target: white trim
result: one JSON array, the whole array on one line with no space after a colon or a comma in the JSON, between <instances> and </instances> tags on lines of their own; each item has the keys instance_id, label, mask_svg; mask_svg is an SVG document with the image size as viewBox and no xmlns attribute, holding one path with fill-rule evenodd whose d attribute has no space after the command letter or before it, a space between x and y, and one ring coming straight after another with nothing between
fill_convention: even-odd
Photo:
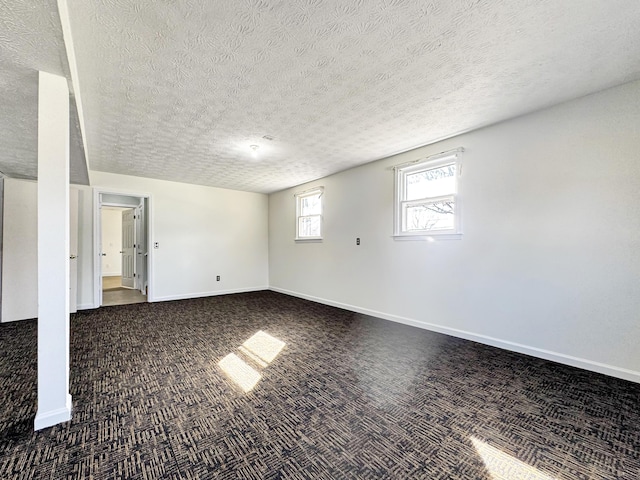
<instances>
[{"instance_id":1,"label":"white trim","mask_svg":"<svg viewBox=\"0 0 640 480\"><path fill-rule=\"evenodd\" d=\"M409 161L399 164L393 166L392 169L403 169L411 165L420 163L425 162L429 162L433 161L434 163L438 160L442 160L450 158L457 158L457 154L464 152L464 147L458 147L458 148L449 150L430 155L426 157L421 157L417 159Z\"/></svg>"},{"instance_id":2,"label":"white trim","mask_svg":"<svg viewBox=\"0 0 640 480\"><path fill-rule=\"evenodd\" d=\"M63 35L63 42L65 47L71 79L71 84L76 105L84 155L88 175L89 169L89 158L87 144L83 105L80 89L80 84L75 51L67 2L66 0L58 0L57 2Z\"/></svg>"},{"instance_id":3,"label":"white trim","mask_svg":"<svg viewBox=\"0 0 640 480\"><path fill-rule=\"evenodd\" d=\"M66 404L65 407L51 411L43 412L38 411L34 420L34 430L39 430L56 425L57 424L71 420L72 410L72 406L71 395L67 394Z\"/></svg>"},{"instance_id":4,"label":"white trim","mask_svg":"<svg viewBox=\"0 0 640 480\"><path fill-rule=\"evenodd\" d=\"M85 303L81 304L78 304L77 306L77 310L87 310L96 308L94 304L95 303Z\"/></svg>"},{"instance_id":5,"label":"white trim","mask_svg":"<svg viewBox=\"0 0 640 480\"><path fill-rule=\"evenodd\" d=\"M443 326L364 308L313 296L272 286L270 290L323 304L328 305L363 314L440 333L515 352L602 374L630 381L640 384L640 372L610 365L543 349L484 335Z\"/></svg>"},{"instance_id":6,"label":"white trim","mask_svg":"<svg viewBox=\"0 0 640 480\"><path fill-rule=\"evenodd\" d=\"M406 240L421 240L427 237L438 237L442 240L453 239L460 239L463 232L462 215L462 161L459 154L465 150L461 147L457 149L439 153L425 158L405 163L394 167L394 200L393 237L402 237ZM405 215L405 205L409 203L423 203L427 201L433 201L452 196L454 205L454 227L446 230L427 230L405 231L403 229ZM418 171L435 169L451 164L455 165L455 191L449 194L412 200L405 200L405 177Z\"/></svg>"},{"instance_id":7,"label":"white trim","mask_svg":"<svg viewBox=\"0 0 640 480\"><path fill-rule=\"evenodd\" d=\"M460 240L464 237L462 233L442 233L433 235L429 234L405 234L393 235L392 238L397 241L425 241L431 243L435 242L439 240Z\"/></svg>"},{"instance_id":8,"label":"white trim","mask_svg":"<svg viewBox=\"0 0 640 480\"><path fill-rule=\"evenodd\" d=\"M153 206L152 195L149 193L137 193L122 189L107 187L93 187L93 276L94 302L92 308L101 308L101 257L99 257L99 248L101 240L101 216L100 211L102 204L100 200L100 194L126 196L147 199L148 208L147 229L147 283L148 287L147 294L147 302L150 303L156 301L154 295L153 256L154 258L153 243L154 234L153 225ZM109 202L105 202L105 205L116 205ZM126 205L127 208L134 208L134 207Z\"/></svg>"},{"instance_id":9,"label":"white trim","mask_svg":"<svg viewBox=\"0 0 640 480\"><path fill-rule=\"evenodd\" d=\"M252 292L269 290L269 286L265 285L263 286L250 287L244 288L232 289L193 293L173 295L159 297L155 297L154 302L161 302L168 301L189 299L215 296L231 294Z\"/></svg>"},{"instance_id":10,"label":"white trim","mask_svg":"<svg viewBox=\"0 0 640 480\"><path fill-rule=\"evenodd\" d=\"M3 259L4 237L4 205L5 201L4 190L4 175L0 170L0 323L4 322L3 321L2 316L2 283Z\"/></svg>"},{"instance_id":11,"label":"white trim","mask_svg":"<svg viewBox=\"0 0 640 480\"><path fill-rule=\"evenodd\" d=\"M29 317L27 318L16 318L5 320L0 321L0 324L4 323L21 322L26 320L30 320L35 318L33 317Z\"/></svg>"},{"instance_id":12,"label":"white trim","mask_svg":"<svg viewBox=\"0 0 640 480\"><path fill-rule=\"evenodd\" d=\"M317 186L319 187L314 187L303 191L297 192L294 193L294 197L302 196L306 196L306 195L316 191L320 191L321 193L321 197L324 193L324 186Z\"/></svg>"},{"instance_id":13,"label":"white trim","mask_svg":"<svg viewBox=\"0 0 640 480\"><path fill-rule=\"evenodd\" d=\"M295 236L294 240L297 242L314 241L322 241L323 237L324 223L323 219L324 211L324 199L323 201L324 189L323 185L306 190L302 192L294 193L294 196L296 204L296 215L295 220L296 224L295 231ZM307 236L301 237L299 234L300 218L319 217L320 225L320 236ZM320 214L308 215L301 215L301 199L312 196L319 193L320 203Z\"/></svg>"},{"instance_id":14,"label":"white trim","mask_svg":"<svg viewBox=\"0 0 640 480\"><path fill-rule=\"evenodd\" d=\"M136 197L140 197L151 198L151 193L145 192L132 192L131 190L106 186L101 186L93 186L93 190L97 190L101 193L115 195ZM134 207L128 206L130 208Z\"/></svg>"}]
</instances>

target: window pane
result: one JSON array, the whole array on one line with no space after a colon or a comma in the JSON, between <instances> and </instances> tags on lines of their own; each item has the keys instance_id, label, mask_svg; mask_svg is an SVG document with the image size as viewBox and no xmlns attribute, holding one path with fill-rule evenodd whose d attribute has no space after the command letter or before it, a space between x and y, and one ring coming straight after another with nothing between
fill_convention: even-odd
<instances>
[{"instance_id":1,"label":"window pane","mask_svg":"<svg viewBox=\"0 0 640 480\"><path fill-rule=\"evenodd\" d=\"M300 217L299 220L298 231L299 237L321 237L321 225L320 216L310 216L308 217Z\"/></svg>"},{"instance_id":2,"label":"window pane","mask_svg":"<svg viewBox=\"0 0 640 480\"><path fill-rule=\"evenodd\" d=\"M455 182L456 168L456 164L451 164L435 168L421 171L415 173L407 174L405 178L405 196L404 200L414 200L432 197L447 195L454 193L456 188Z\"/></svg>"},{"instance_id":3,"label":"window pane","mask_svg":"<svg viewBox=\"0 0 640 480\"><path fill-rule=\"evenodd\" d=\"M454 217L454 204L453 200L445 200L441 201L410 205L405 205L404 220L405 222L403 230L408 232L413 231L426 231L451 230L455 228Z\"/></svg>"},{"instance_id":4,"label":"window pane","mask_svg":"<svg viewBox=\"0 0 640 480\"><path fill-rule=\"evenodd\" d=\"M319 191L317 194L310 195L308 196L300 197L300 216L315 215L321 215L321 195Z\"/></svg>"}]
</instances>

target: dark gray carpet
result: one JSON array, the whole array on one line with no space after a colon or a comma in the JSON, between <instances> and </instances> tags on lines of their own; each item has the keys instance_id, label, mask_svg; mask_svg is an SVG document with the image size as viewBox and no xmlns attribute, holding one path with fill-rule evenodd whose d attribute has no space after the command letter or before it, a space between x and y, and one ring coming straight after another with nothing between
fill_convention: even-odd
<instances>
[{"instance_id":1,"label":"dark gray carpet","mask_svg":"<svg viewBox=\"0 0 640 480\"><path fill-rule=\"evenodd\" d=\"M0 479L152 479L356 479L396 478L401 479L638 479L640 470L640 385L269 292L260 292L154 304L136 304L82 312L72 316L71 375L74 414L71 422L33 433L32 428L36 407L36 320L0 325ZM218 362L231 359L252 374L243 379L257 384L247 393L224 372ZM275 339L259 348L247 341L261 330ZM280 340L286 344L278 354L273 348Z\"/></svg>"}]
</instances>

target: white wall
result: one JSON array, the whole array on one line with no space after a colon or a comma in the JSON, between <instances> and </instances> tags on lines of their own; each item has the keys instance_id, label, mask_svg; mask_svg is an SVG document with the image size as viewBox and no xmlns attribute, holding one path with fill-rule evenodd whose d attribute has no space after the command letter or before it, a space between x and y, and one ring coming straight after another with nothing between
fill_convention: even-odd
<instances>
[{"instance_id":1,"label":"white wall","mask_svg":"<svg viewBox=\"0 0 640 480\"><path fill-rule=\"evenodd\" d=\"M2 322L34 318L38 316L37 305L38 301L37 290L38 273L37 252L37 183L33 181L9 178L5 178L5 196L3 245ZM78 252L78 279L91 275L92 269L87 272L87 267L93 256L92 227L92 204L91 187L73 185L69 188L78 190L79 203L78 222L79 233ZM82 286L79 279L77 297L79 308L90 308L93 304L93 290Z\"/></svg>"},{"instance_id":2,"label":"white wall","mask_svg":"<svg viewBox=\"0 0 640 480\"><path fill-rule=\"evenodd\" d=\"M157 301L263 289L268 288L268 199L266 195L92 171L90 175L92 186L118 193L151 194L151 242L159 242L159 248L152 251L152 271L153 299ZM91 279L84 278L80 281L89 286ZM221 275L221 281L216 281L216 275Z\"/></svg>"},{"instance_id":3,"label":"white wall","mask_svg":"<svg viewBox=\"0 0 640 480\"><path fill-rule=\"evenodd\" d=\"M4 197L3 259L2 272L2 322L33 318L38 317L37 258L37 182L5 178Z\"/></svg>"},{"instance_id":4,"label":"white wall","mask_svg":"<svg viewBox=\"0 0 640 480\"><path fill-rule=\"evenodd\" d=\"M102 207L102 253L105 254L102 258L102 276L117 276L121 275L122 268L122 257L121 253L122 247L122 209L111 209L107 207Z\"/></svg>"},{"instance_id":5,"label":"white wall","mask_svg":"<svg viewBox=\"0 0 640 480\"><path fill-rule=\"evenodd\" d=\"M622 377L640 382L640 234L640 82L635 82L344 172L270 196L269 215L270 285L273 289L388 318ZM393 240L393 165L457 147L463 147L464 239L432 242ZM324 242L295 244L295 192L318 185L325 186ZM362 246L355 246L355 237L362 238Z\"/></svg>"},{"instance_id":6,"label":"white wall","mask_svg":"<svg viewBox=\"0 0 640 480\"><path fill-rule=\"evenodd\" d=\"M84 309L93 308L94 304L94 293L93 284L86 281L93 277L93 260L94 256L93 233L93 191L91 187L85 186L71 186L78 190L78 252L77 267L78 271L77 294L77 305L78 309Z\"/></svg>"},{"instance_id":7,"label":"white wall","mask_svg":"<svg viewBox=\"0 0 640 480\"><path fill-rule=\"evenodd\" d=\"M93 185L124 193L151 194L153 223L152 240L159 242L160 248L153 251L153 271L154 299L158 301L264 289L268 288L268 236L267 225L268 199L265 195L96 172L90 172ZM5 179L2 322L37 317L37 184L28 180ZM95 303L93 285L93 191L91 187L72 186L79 190L78 295L78 309L94 308ZM216 275L221 275L221 281L215 281Z\"/></svg>"}]
</instances>

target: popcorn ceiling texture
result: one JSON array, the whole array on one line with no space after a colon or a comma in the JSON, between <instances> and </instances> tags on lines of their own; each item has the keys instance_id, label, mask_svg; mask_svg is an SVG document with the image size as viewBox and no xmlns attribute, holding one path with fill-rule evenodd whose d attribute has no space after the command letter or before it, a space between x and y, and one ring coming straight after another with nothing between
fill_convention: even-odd
<instances>
[{"instance_id":1,"label":"popcorn ceiling texture","mask_svg":"<svg viewBox=\"0 0 640 480\"><path fill-rule=\"evenodd\" d=\"M59 75L64 75L60 54L64 49L58 14L55 0L35 0L31 2L17 1L2 1L0 8L0 170L11 176L33 178L37 175L37 131L38 69Z\"/></svg>"},{"instance_id":2,"label":"popcorn ceiling texture","mask_svg":"<svg viewBox=\"0 0 640 480\"><path fill-rule=\"evenodd\" d=\"M640 44L637 1L620 2L615 9L607 2L562 1L386 1L300 0L287 2L251 0L151 2L106 0L71 2L70 9L87 120L91 169L238 189L271 192L339 171L432 141L636 78L640 73L640 54L630 52L630 46ZM251 158L249 144L260 144L259 160ZM276 137L272 142L261 139L264 134Z\"/></svg>"},{"instance_id":3,"label":"popcorn ceiling texture","mask_svg":"<svg viewBox=\"0 0 640 480\"><path fill-rule=\"evenodd\" d=\"M38 78L38 72L24 67L5 68L4 57L0 69L0 98L1 102L0 127L0 171L7 175L15 177L35 178L37 174Z\"/></svg>"},{"instance_id":4,"label":"popcorn ceiling texture","mask_svg":"<svg viewBox=\"0 0 640 480\"><path fill-rule=\"evenodd\" d=\"M12 65L32 70L41 70L50 73L64 76L67 70L64 55L64 46L56 0L3 0L0 4L0 61L3 73Z\"/></svg>"},{"instance_id":5,"label":"popcorn ceiling texture","mask_svg":"<svg viewBox=\"0 0 640 480\"><path fill-rule=\"evenodd\" d=\"M95 170L259 192L272 192L460 133L632 80L640 78L640 5L637 0L599 1L568 0L424 1L376 0L294 0L286 1L242 0L148 2L127 0L69 0L69 13L82 92L91 170ZM48 58L59 53L60 34L48 36L49 23L38 19L32 25L40 36L50 38ZM33 30L0 35L3 50L26 43L34 36ZM258 159L251 158L250 144L260 145ZM55 2L40 2L37 6L46 10Z\"/></svg>"},{"instance_id":6,"label":"popcorn ceiling texture","mask_svg":"<svg viewBox=\"0 0 640 480\"><path fill-rule=\"evenodd\" d=\"M8 0L0 2L0 171L11 177L33 179L37 177L38 90L38 70L68 77L68 67L56 0ZM72 183L88 184L88 175L74 101L71 97L70 128L71 143L70 154L70 179Z\"/></svg>"}]
</instances>

